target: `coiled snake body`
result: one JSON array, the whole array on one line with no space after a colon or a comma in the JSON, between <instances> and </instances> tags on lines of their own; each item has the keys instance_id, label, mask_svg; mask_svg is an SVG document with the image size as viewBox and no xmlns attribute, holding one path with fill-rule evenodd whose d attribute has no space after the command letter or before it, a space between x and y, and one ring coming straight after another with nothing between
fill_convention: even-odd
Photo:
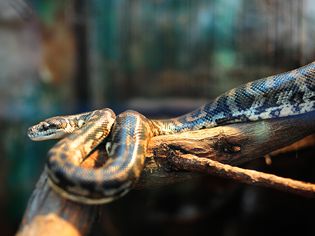
<instances>
[{"instance_id":1,"label":"coiled snake body","mask_svg":"<svg viewBox=\"0 0 315 236\"><path fill-rule=\"evenodd\" d=\"M147 145L150 138L157 135L177 133L189 130L196 130L230 123L243 122L297 115L315 110L315 62L292 71L251 82L229 91L218 97L213 101L188 114L176 118L164 120L150 120L135 111L126 111L117 116L109 109L103 109L76 115L52 117L28 129L28 136L33 140L44 140L56 138L62 138L49 152L46 167L51 187L63 196L72 200L89 204L96 204L109 202L127 193L139 178L143 167ZM101 168L93 169L80 167L80 164L94 148L102 142L107 137L107 150L109 159Z\"/></svg>"}]
</instances>

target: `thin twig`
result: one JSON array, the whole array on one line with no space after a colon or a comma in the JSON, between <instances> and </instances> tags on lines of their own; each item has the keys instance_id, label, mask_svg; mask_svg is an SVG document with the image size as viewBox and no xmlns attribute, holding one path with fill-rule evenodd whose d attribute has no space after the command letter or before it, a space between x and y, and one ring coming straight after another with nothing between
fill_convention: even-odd
<instances>
[{"instance_id":1,"label":"thin twig","mask_svg":"<svg viewBox=\"0 0 315 236\"><path fill-rule=\"evenodd\" d=\"M311 197L315 197L315 184L307 183L287 178L280 177L272 174L263 173L258 171L245 169L233 166L208 159L204 158L200 158L190 154L186 154L184 155L175 155L171 157L171 161L175 168L182 170L204 173L222 177L232 179L236 181L253 185L268 187L297 194L304 196Z\"/></svg>"}]
</instances>

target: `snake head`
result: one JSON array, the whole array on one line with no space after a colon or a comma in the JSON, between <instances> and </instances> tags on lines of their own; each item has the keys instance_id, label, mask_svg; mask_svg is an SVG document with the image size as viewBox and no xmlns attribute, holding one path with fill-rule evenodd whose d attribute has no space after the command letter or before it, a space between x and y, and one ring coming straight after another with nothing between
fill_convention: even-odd
<instances>
[{"instance_id":1,"label":"snake head","mask_svg":"<svg viewBox=\"0 0 315 236\"><path fill-rule=\"evenodd\" d=\"M62 138L71 133L76 129L69 121L61 117L54 117L47 119L29 128L27 134L30 139L34 141L39 141Z\"/></svg>"}]
</instances>

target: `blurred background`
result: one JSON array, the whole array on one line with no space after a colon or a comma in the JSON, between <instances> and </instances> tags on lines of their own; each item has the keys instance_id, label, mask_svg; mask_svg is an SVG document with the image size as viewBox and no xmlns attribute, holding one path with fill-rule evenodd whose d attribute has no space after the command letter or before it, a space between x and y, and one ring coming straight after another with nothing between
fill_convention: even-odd
<instances>
[{"instance_id":1,"label":"blurred background","mask_svg":"<svg viewBox=\"0 0 315 236\"><path fill-rule=\"evenodd\" d=\"M295 68L315 60L315 3L310 0L108 0L27 0L0 0L0 179L2 186L0 190L0 235L15 235L28 199L43 168L47 151L55 142L33 143L26 136L26 128L42 119L59 114L71 114L108 106L118 113L126 109L134 109L150 117L172 117L189 111L221 93L242 83ZM90 235L131 235L135 234L166 235L188 235L204 233L214 235L257 235L284 234L315 235L314 220L315 201L281 192L249 186L214 177L205 177L171 186L132 192L122 199L106 206ZM315 147L274 157L270 166L262 159L249 163L246 167L315 183Z\"/></svg>"}]
</instances>

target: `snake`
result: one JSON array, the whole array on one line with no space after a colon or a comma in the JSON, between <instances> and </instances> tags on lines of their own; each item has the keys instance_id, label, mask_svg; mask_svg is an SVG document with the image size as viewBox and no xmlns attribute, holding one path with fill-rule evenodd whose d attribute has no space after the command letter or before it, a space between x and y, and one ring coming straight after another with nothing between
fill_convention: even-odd
<instances>
[{"instance_id":1,"label":"snake","mask_svg":"<svg viewBox=\"0 0 315 236\"><path fill-rule=\"evenodd\" d=\"M123 196L133 188L137 182L144 167L145 156L149 140L154 136L179 133L187 131L198 130L239 122L249 122L297 115L310 112L315 110L315 61L309 64L294 70L267 77L241 85L224 93L208 103L191 112L175 118L154 120L150 119L135 111L128 110L117 115L110 109L106 108L73 115L57 116L46 119L30 127L27 132L29 137L35 141L39 141L51 139L61 139L49 150L45 169L47 173L49 186L63 197L78 202L88 204L101 204L110 202ZM108 159L100 168L88 168L80 165L98 145L105 145Z\"/></svg>"}]
</instances>

